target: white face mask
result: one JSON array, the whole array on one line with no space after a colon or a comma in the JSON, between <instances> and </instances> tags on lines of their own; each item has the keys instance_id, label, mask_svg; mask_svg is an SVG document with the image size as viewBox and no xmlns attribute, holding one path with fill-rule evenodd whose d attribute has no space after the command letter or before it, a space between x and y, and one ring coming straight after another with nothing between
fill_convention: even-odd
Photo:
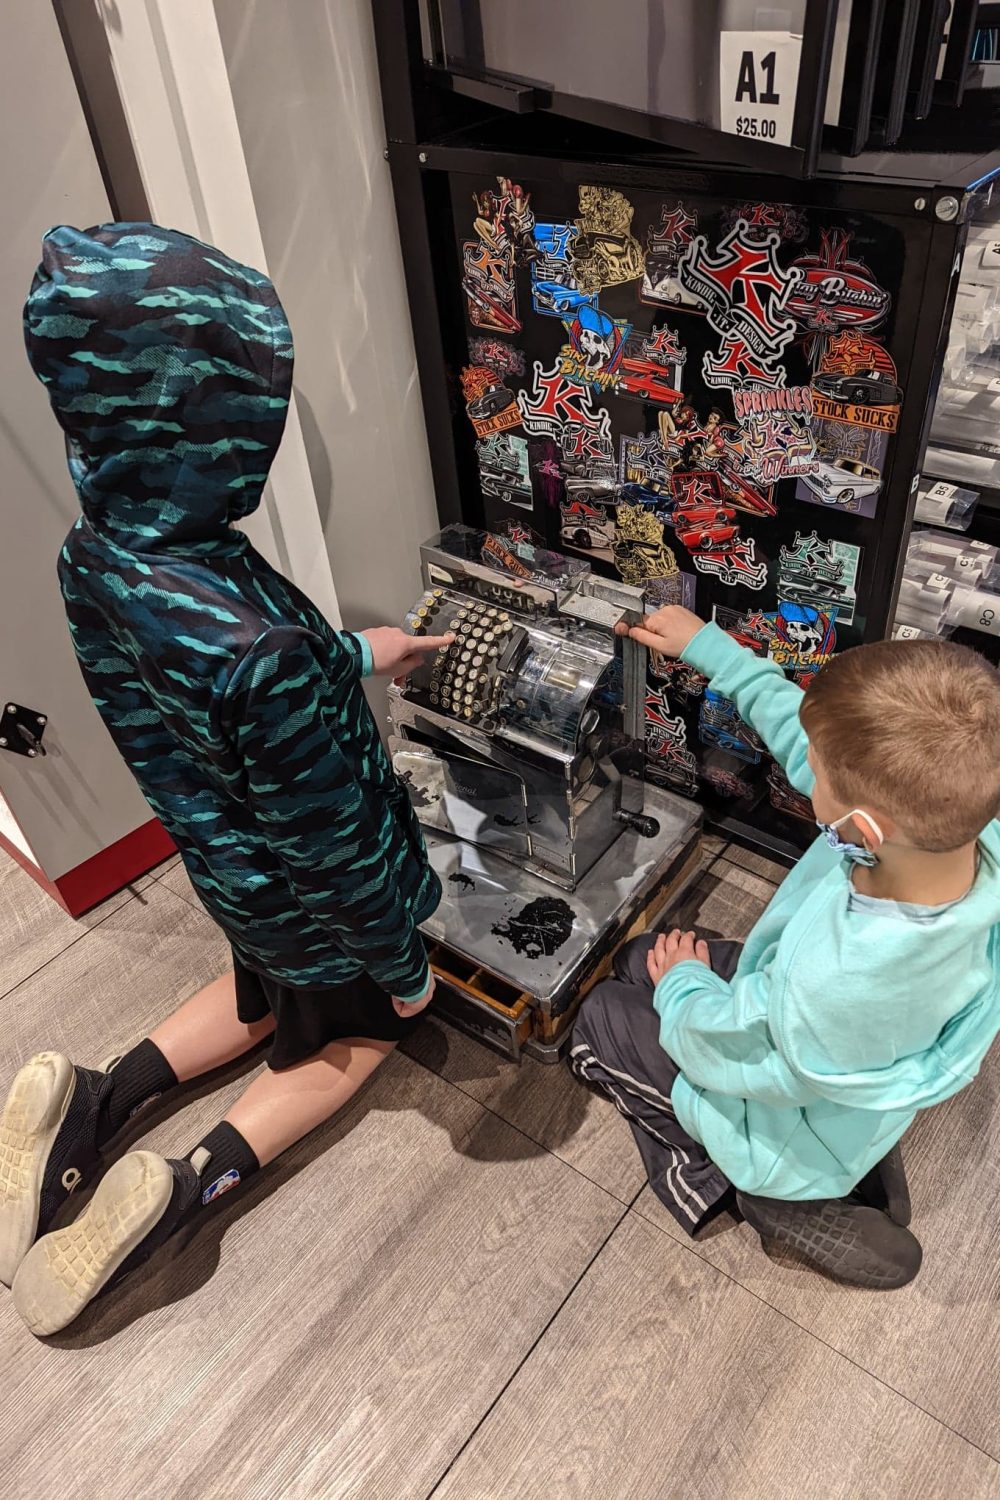
<instances>
[{"instance_id":1,"label":"white face mask","mask_svg":"<svg viewBox=\"0 0 1000 1500\"><path fill-rule=\"evenodd\" d=\"M864 846L844 840L837 831L841 825L853 818L863 819L880 847L884 840L884 835L875 820L868 814L858 809L854 809L831 824L826 824L817 820L817 826L825 836L829 845L843 855L849 862L870 867L878 864L878 856Z\"/></svg>"}]
</instances>

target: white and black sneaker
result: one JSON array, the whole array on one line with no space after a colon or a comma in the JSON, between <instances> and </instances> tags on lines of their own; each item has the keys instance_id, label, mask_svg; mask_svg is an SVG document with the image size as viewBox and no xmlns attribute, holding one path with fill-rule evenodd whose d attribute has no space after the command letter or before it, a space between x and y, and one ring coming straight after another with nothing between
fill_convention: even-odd
<instances>
[{"instance_id":1,"label":"white and black sneaker","mask_svg":"<svg viewBox=\"0 0 1000 1500\"><path fill-rule=\"evenodd\" d=\"M115 1285L139 1267L191 1218L202 1202L202 1172L209 1159L208 1151L196 1151L191 1160L167 1160L151 1151L136 1151L125 1156L108 1170L83 1213L74 1222L39 1239L23 1260L12 1285L15 1308L30 1331L41 1338L65 1329L104 1288Z\"/></svg>"},{"instance_id":2,"label":"white and black sneaker","mask_svg":"<svg viewBox=\"0 0 1000 1500\"><path fill-rule=\"evenodd\" d=\"M22 1068L15 1079L0 1118L0 1283L11 1286L21 1262L39 1235L47 1233L69 1196L92 1178L100 1160L98 1133L102 1104L113 1086L108 1072L77 1068L64 1056L54 1052L40 1053Z\"/></svg>"}]
</instances>

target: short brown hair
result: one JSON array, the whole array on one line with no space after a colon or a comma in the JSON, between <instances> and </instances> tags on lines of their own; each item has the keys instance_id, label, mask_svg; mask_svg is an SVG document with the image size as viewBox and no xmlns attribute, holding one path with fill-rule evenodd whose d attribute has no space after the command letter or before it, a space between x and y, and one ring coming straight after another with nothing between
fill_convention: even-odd
<instances>
[{"instance_id":1,"label":"short brown hair","mask_svg":"<svg viewBox=\"0 0 1000 1500\"><path fill-rule=\"evenodd\" d=\"M866 804L889 813L916 847L940 853L971 842L1000 811L1000 674L977 652L947 641L920 640L866 644L836 656L822 668L804 698L799 716L838 800L857 806Z\"/></svg>"}]
</instances>

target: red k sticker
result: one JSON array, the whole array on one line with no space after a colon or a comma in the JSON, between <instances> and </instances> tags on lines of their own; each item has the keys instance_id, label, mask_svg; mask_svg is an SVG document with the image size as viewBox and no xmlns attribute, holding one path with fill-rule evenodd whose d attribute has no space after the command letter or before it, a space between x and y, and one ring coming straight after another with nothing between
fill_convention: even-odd
<instances>
[{"instance_id":1,"label":"red k sticker","mask_svg":"<svg viewBox=\"0 0 1000 1500\"><path fill-rule=\"evenodd\" d=\"M718 354L706 353L703 365L705 383L719 388L751 384L769 387L783 385L784 373L777 361L796 334L796 323L783 313L803 274L799 269L785 270L775 256L781 242L777 231L753 237L745 220L740 220L719 244L715 253L710 255L705 235L694 237L678 269L681 285L704 304L709 325L723 338Z\"/></svg>"}]
</instances>

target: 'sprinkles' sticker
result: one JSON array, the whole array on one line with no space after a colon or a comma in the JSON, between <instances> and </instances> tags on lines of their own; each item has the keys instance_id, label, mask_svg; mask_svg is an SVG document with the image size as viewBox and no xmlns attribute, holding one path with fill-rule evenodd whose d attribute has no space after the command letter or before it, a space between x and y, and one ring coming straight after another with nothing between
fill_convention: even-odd
<instances>
[{"instance_id":1,"label":"'sprinkles' sticker","mask_svg":"<svg viewBox=\"0 0 1000 1500\"><path fill-rule=\"evenodd\" d=\"M745 433L741 447L741 470L746 476L766 485L771 485L786 477L799 477L814 471L817 463L814 438L809 425L813 411L813 391L809 386L767 389L746 388L733 391L734 411Z\"/></svg>"}]
</instances>

